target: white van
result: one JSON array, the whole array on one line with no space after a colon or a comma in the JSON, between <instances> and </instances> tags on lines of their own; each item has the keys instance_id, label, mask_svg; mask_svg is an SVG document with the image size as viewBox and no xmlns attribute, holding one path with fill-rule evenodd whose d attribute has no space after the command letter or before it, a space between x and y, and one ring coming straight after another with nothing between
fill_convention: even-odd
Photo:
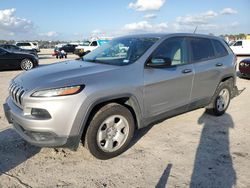
<instances>
[{"instance_id":1,"label":"white van","mask_svg":"<svg viewBox=\"0 0 250 188\"><path fill-rule=\"evenodd\" d=\"M250 55L250 40L237 40L237 41L233 43L230 47L234 53L234 54L239 55Z\"/></svg>"}]
</instances>

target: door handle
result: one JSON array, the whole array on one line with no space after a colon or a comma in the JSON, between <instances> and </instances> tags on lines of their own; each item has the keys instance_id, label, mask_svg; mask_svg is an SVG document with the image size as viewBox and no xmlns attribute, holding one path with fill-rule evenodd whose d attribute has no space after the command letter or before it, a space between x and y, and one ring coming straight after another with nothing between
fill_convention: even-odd
<instances>
[{"instance_id":1,"label":"door handle","mask_svg":"<svg viewBox=\"0 0 250 188\"><path fill-rule=\"evenodd\" d=\"M190 69L185 69L181 71L183 72L182 73L186 74L192 72L192 70Z\"/></svg>"},{"instance_id":2,"label":"door handle","mask_svg":"<svg viewBox=\"0 0 250 188\"><path fill-rule=\"evenodd\" d=\"M221 63L217 63L216 66L219 67L224 65Z\"/></svg>"}]
</instances>

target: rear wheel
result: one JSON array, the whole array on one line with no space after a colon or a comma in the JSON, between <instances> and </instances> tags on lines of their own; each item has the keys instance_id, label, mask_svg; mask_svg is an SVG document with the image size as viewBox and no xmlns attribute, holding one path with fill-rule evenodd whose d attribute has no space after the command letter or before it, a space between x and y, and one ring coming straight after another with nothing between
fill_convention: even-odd
<instances>
[{"instance_id":1,"label":"rear wheel","mask_svg":"<svg viewBox=\"0 0 250 188\"><path fill-rule=\"evenodd\" d=\"M33 68L34 66L33 62L29 59L24 59L22 60L20 65L22 70L29 70Z\"/></svg>"},{"instance_id":2,"label":"rear wheel","mask_svg":"<svg viewBox=\"0 0 250 188\"><path fill-rule=\"evenodd\" d=\"M212 105L211 103L212 108L208 108L207 111L209 113L213 115L220 116L224 114L228 107L230 103L231 97L231 83L230 81L226 81L221 83L220 83L219 87L218 87L212 100Z\"/></svg>"},{"instance_id":3,"label":"rear wheel","mask_svg":"<svg viewBox=\"0 0 250 188\"><path fill-rule=\"evenodd\" d=\"M101 108L94 116L91 121L85 137L85 144L88 149L92 155L99 159L107 159L112 158L120 154L126 150L133 136L134 131L135 127L133 117L130 111L125 107L121 105L115 103L111 103Z\"/></svg>"}]
</instances>

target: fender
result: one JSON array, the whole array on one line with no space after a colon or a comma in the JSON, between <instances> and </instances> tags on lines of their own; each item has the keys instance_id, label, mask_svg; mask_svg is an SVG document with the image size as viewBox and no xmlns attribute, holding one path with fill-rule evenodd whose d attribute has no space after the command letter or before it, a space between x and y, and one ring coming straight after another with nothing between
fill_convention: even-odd
<instances>
[{"instance_id":1,"label":"fender","mask_svg":"<svg viewBox=\"0 0 250 188\"><path fill-rule=\"evenodd\" d=\"M82 110L80 109L86 108L85 104L82 104L73 124L70 134L71 135L68 139L66 144L62 147L66 147L69 148L73 150L77 150L78 147L82 137L83 135L84 137L88 126L88 122L94 108L101 104L103 104L111 102L117 102L115 101L121 102L118 100L126 100L122 102L131 109L131 107L134 113L132 113L136 121L135 123L137 129L142 128L144 125L142 119L142 114L140 105L136 97L131 94L121 94L123 95L118 95L110 96L99 99L87 107L87 111Z\"/></svg>"}]
</instances>

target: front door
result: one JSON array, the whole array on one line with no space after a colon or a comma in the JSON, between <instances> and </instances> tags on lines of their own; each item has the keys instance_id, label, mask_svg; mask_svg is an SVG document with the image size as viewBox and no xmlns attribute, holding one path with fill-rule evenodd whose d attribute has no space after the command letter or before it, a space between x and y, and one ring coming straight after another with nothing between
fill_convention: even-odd
<instances>
[{"instance_id":1,"label":"front door","mask_svg":"<svg viewBox=\"0 0 250 188\"><path fill-rule=\"evenodd\" d=\"M157 59L167 59L171 60L171 65L163 68L159 68L145 67L144 74L144 109L145 117L150 117L162 114L162 113L181 107L183 107L189 104L192 87L192 83L194 76L193 64L188 64L188 56L187 43L185 37L173 37L167 39L160 44L156 49L151 56L150 60Z\"/></svg>"}]
</instances>

